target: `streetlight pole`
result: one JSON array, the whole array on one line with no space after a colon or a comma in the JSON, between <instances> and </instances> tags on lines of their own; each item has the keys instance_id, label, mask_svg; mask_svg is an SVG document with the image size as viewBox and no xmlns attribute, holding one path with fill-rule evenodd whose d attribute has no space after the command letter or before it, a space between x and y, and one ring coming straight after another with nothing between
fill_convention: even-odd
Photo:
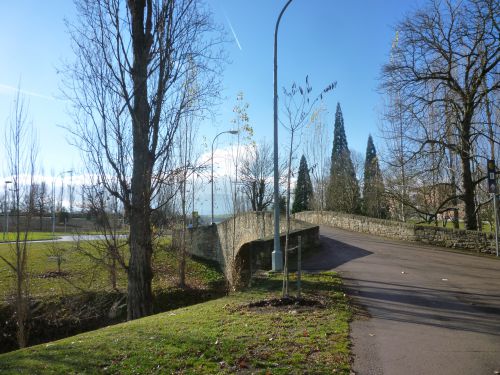
<instances>
[{"instance_id":1,"label":"streetlight pole","mask_svg":"<svg viewBox=\"0 0 500 375\"><path fill-rule=\"evenodd\" d=\"M13 182L9 180L5 180L7 181L4 181L5 187L4 194L4 204L5 214L4 212L5 219L5 223L3 239L5 240L7 235L8 235L9 217L8 212L8 199L7 201L8 194L8 190L7 185Z\"/></svg>"},{"instance_id":2,"label":"streetlight pole","mask_svg":"<svg viewBox=\"0 0 500 375\"><path fill-rule=\"evenodd\" d=\"M235 135L239 133L239 131L237 130L230 130L228 131L224 131L220 133L215 136L212 143L211 164L211 224L214 224L214 145L215 141L220 135L225 134L230 134Z\"/></svg>"},{"instance_id":3,"label":"streetlight pole","mask_svg":"<svg viewBox=\"0 0 500 375\"><path fill-rule=\"evenodd\" d=\"M55 227L55 211L56 209L55 204L56 206L55 197L55 179L53 174L52 177L52 239L54 239Z\"/></svg>"},{"instance_id":4,"label":"streetlight pole","mask_svg":"<svg viewBox=\"0 0 500 375\"><path fill-rule=\"evenodd\" d=\"M54 238L54 234L56 230L56 184L53 176L52 178L52 238ZM61 211L62 211L64 195L64 175L67 173L71 173L71 183L73 180L73 170L69 170L71 171L66 171L59 173L58 177L61 177ZM64 231L66 231L66 219L63 220L65 220Z\"/></svg>"},{"instance_id":5,"label":"streetlight pole","mask_svg":"<svg viewBox=\"0 0 500 375\"><path fill-rule=\"evenodd\" d=\"M61 199L60 198L61 207L61 211L63 206L64 190L64 176L69 173L72 177L73 171L74 170L67 170L69 171L64 171L59 174L59 175L61 178L61 195L60 193Z\"/></svg>"},{"instance_id":6,"label":"streetlight pole","mask_svg":"<svg viewBox=\"0 0 500 375\"><path fill-rule=\"evenodd\" d=\"M293 0L288 0L279 15L276 23L274 37L274 249L272 253L272 271L281 271L283 268L283 257L280 248L280 216L279 177L278 154L278 96L277 92L278 88L277 75L277 46L278 30L281 19L285 11L292 1Z\"/></svg>"},{"instance_id":7,"label":"streetlight pole","mask_svg":"<svg viewBox=\"0 0 500 375\"><path fill-rule=\"evenodd\" d=\"M73 181L73 175L74 171L72 170L71 170L67 172L71 173L70 174L69 196L70 203L70 207L69 215L70 219L71 219L73 208L74 200Z\"/></svg>"}]
</instances>

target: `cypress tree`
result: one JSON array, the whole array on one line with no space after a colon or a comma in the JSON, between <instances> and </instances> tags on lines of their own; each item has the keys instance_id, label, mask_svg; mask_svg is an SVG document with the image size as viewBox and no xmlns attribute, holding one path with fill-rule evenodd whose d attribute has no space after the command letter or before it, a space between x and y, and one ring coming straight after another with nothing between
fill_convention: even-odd
<instances>
[{"instance_id":1,"label":"cypress tree","mask_svg":"<svg viewBox=\"0 0 500 375\"><path fill-rule=\"evenodd\" d=\"M295 189L294 196L294 200L292 208L292 213L294 213L311 209L313 193L313 190L308 167L306 159L304 155L302 155L298 172L297 183Z\"/></svg>"},{"instance_id":2,"label":"cypress tree","mask_svg":"<svg viewBox=\"0 0 500 375\"><path fill-rule=\"evenodd\" d=\"M335 116L334 135L331 163L330 180L327 193L327 209L340 212L353 213L359 213L360 209L360 194L359 187L347 142L344 126L344 121L340 104L338 102Z\"/></svg>"},{"instance_id":3,"label":"cypress tree","mask_svg":"<svg viewBox=\"0 0 500 375\"><path fill-rule=\"evenodd\" d=\"M363 205L363 213L368 216L380 218L387 218L387 205L384 196L384 187L383 180L375 147L371 135L369 135L367 145L364 169Z\"/></svg>"}]
</instances>

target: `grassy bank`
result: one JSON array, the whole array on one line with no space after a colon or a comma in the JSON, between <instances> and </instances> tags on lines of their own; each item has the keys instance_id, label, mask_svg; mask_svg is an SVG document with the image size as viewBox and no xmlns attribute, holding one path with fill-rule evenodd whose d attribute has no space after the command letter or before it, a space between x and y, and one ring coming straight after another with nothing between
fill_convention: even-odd
<instances>
[{"instance_id":1,"label":"grassy bank","mask_svg":"<svg viewBox=\"0 0 500 375\"><path fill-rule=\"evenodd\" d=\"M207 374L224 373L301 374L305 373L324 374L338 373L349 374L349 357L348 324L351 314L346 298L340 287L340 279L333 273L305 275L303 285L306 299L320 301L318 306L295 305L252 307L248 306L248 302L269 299L280 295L281 281L277 276L259 278L251 289L219 299L130 322L109 327L54 342L0 355L0 372L7 374L22 374L45 373L49 374L78 373L149 374L158 373Z\"/></svg>"},{"instance_id":2,"label":"grassy bank","mask_svg":"<svg viewBox=\"0 0 500 375\"><path fill-rule=\"evenodd\" d=\"M124 321L126 316L126 295L127 277L125 269L117 269L117 288L113 290L108 271L105 266L76 250L74 242L62 243L57 242L55 245L62 248L64 261L60 272L50 254L51 243L29 243L29 265L28 263L30 294L30 344L37 344ZM179 258L177 253L169 249L169 238L165 238L157 244L153 260L154 277L153 282L153 290L155 297L154 309L157 313L202 302L225 295L226 286L224 276L216 264L192 258L187 258L186 269L186 280L187 288L178 288L178 270ZM13 301L14 283L12 270L0 259L0 353L17 348ZM0 254L12 261L13 255L11 245L0 244ZM87 242L82 246L88 246L88 250L92 252L92 242Z\"/></svg>"}]
</instances>

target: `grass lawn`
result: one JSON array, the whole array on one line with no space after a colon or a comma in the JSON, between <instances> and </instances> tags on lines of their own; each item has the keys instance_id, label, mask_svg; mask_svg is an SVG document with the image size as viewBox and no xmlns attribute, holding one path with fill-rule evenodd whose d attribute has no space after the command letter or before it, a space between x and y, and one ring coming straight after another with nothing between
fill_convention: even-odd
<instances>
[{"instance_id":1,"label":"grass lawn","mask_svg":"<svg viewBox=\"0 0 500 375\"><path fill-rule=\"evenodd\" d=\"M348 324L351 314L347 299L341 289L341 281L334 272L303 275L304 297L321 301L321 306L308 306L248 307L247 302L280 296L281 278L277 276L259 278L252 288L223 298L78 335L57 341L0 355L0 374L57 374L80 373L141 374L227 374L232 373L289 374L349 374L350 365L349 332Z\"/></svg>"},{"instance_id":2,"label":"grass lawn","mask_svg":"<svg viewBox=\"0 0 500 375\"><path fill-rule=\"evenodd\" d=\"M57 263L51 256L49 249L52 242L42 243L29 243L29 261L28 268L30 275L30 293L33 298L50 297L96 291L111 290L111 285L108 272L104 266L93 261L88 257L74 249L75 242L56 242L55 245L64 249L63 256L63 261L61 269L63 275L55 275L57 268ZM153 267L155 276L153 280L153 289L161 290L174 287L177 283L178 253L166 250L166 246L169 242L170 238L164 238L157 248L153 260ZM223 275L215 266L188 257L186 269L187 283L190 287L199 288L215 282L221 282L225 279ZM13 284L12 272L4 262L0 259L0 303L6 299L11 293ZM117 288L122 291L126 290L127 277L125 270L120 269L117 276ZM0 254L10 260L14 259L11 244L0 244ZM90 248L92 242L88 242L82 245ZM128 260L128 254L124 257Z\"/></svg>"},{"instance_id":3,"label":"grass lawn","mask_svg":"<svg viewBox=\"0 0 500 375\"><path fill-rule=\"evenodd\" d=\"M33 241L45 240L49 240L53 239L53 238L52 232L29 232L28 235L28 240ZM0 233L0 243L5 242L15 241L16 239L16 233L12 232L8 232L4 238L4 233ZM54 236L56 238L66 235L71 235L71 233L56 232L55 231ZM24 236L23 232L20 236Z\"/></svg>"}]
</instances>

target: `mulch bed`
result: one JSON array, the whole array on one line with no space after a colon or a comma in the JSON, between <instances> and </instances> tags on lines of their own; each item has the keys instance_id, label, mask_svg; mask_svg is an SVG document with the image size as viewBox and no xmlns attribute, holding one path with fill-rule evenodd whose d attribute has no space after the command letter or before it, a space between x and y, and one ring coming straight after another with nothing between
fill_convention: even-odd
<instances>
[{"instance_id":1,"label":"mulch bed","mask_svg":"<svg viewBox=\"0 0 500 375\"><path fill-rule=\"evenodd\" d=\"M66 277L70 275L70 273L65 271L50 271L46 272L37 276L39 278L44 279L53 278Z\"/></svg>"},{"instance_id":2,"label":"mulch bed","mask_svg":"<svg viewBox=\"0 0 500 375\"><path fill-rule=\"evenodd\" d=\"M247 307L252 308L279 307L324 307L324 305L321 301L314 299L298 297L288 296L289 297L267 299L254 302L248 304Z\"/></svg>"}]
</instances>

